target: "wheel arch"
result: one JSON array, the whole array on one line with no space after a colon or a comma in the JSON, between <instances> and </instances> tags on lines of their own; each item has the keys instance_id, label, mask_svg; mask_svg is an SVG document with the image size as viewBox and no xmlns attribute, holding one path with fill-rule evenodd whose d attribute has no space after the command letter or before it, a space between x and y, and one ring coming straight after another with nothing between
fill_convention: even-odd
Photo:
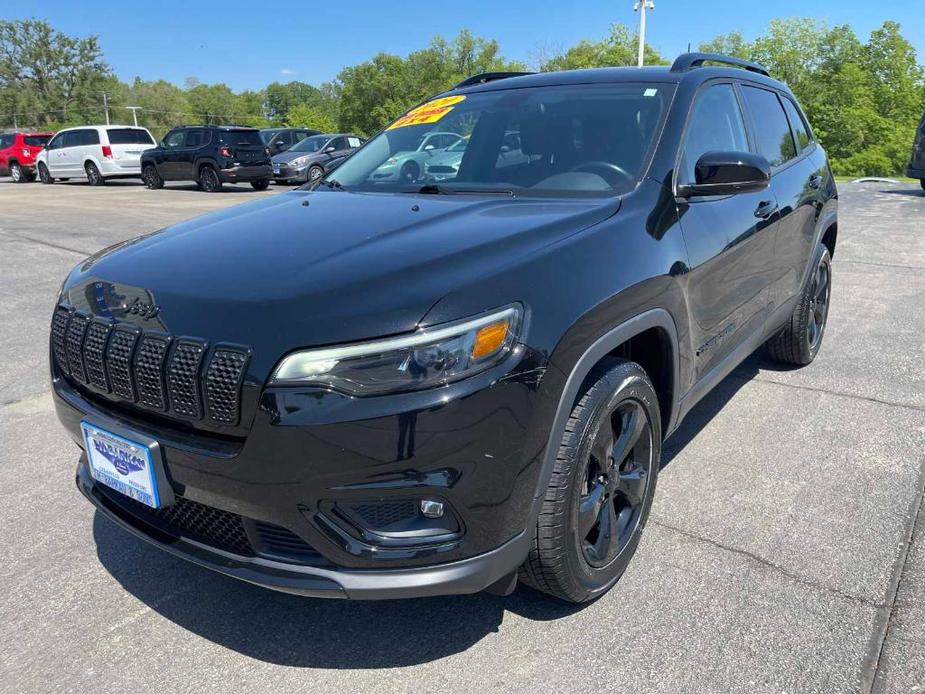
<instances>
[{"instance_id":1,"label":"wheel arch","mask_svg":"<svg viewBox=\"0 0 925 694\"><path fill-rule=\"evenodd\" d=\"M663 421L663 437L667 437L677 423L679 402L680 357L677 327L670 313L662 308L651 308L620 323L595 339L583 352L572 367L560 395L543 453L541 470L534 496L530 527L535 524L569 415L591 370L602 361L613 357L630 358L640 364L647 373L655 386Z\"/></svg>"}]
</instances>

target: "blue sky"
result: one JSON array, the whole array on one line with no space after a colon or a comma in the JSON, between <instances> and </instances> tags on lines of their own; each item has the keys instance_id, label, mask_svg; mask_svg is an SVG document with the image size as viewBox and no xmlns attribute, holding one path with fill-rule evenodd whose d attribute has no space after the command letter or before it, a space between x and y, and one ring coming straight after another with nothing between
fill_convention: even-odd
<instances>
[{"instance_id":1,"label":"blue sky","mask_svg":"<svg viewBox=\"0 0 925 694\"><path fill-rule=\"evenodd\" d=\"M98 34L108 61L122 80L165 78L180 85L190 75L204 82L224 82L236 90L260 88L273 81L302 80L313 84L333 78L343 66L363 61L381 50L402 55L427 44L436 33L451 37L463 28L499 40L504 56L529 62L541 47L548 51L566 48L582 38L602 38L610 22L637 23L631 0L470 0L455 3L355 0L348 2L172 2L95 2L91 0L41 0L12 7L6 2L0 14L3 19L34 17L45 19L58 29L76 35ZM849 23L862 38L888 18L902 23L904 35L915 44L921 62L925 63L925 0L775 0L766 3L749 0L656 0L656 9L649 14L649 41L667 57L720 33L740 29L749 39L760 32L771 18L812 15L833 24Z\"/></svg>"}]
</instances>

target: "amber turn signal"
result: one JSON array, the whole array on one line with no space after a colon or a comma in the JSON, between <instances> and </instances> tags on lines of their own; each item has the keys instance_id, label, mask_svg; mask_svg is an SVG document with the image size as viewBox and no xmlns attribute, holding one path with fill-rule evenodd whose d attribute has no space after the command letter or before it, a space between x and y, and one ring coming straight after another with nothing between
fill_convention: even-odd
<instances>
[{"instance_id":1,"label":"amber turn signal","mask_svg":"<svg viewBox=\"0 0 925 694\"><path fill-rule=\"evenodd\" d=\"M471 352L471 359L476 360L481 359L494 353L504 345L506 338L508 334L509 324L508 320L503 320L480 328L476 333Z\"/></svg>"}]
</instances>

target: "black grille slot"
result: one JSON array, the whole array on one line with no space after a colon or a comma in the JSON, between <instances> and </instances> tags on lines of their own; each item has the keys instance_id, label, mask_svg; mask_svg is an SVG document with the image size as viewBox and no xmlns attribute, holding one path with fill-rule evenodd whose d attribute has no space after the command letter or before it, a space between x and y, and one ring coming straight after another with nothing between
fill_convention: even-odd
<instances>
[{"instance_id":1,"label":"black grille slot","mask_svg":"<svg viewBox=\"0 0 925 694\"><path fill-rule=\"evenodd\" d=\"M166 337L143 335L135 357L134 372L138 394L138 401L145 406L160 410L166 410L167 405L164 381L164 363L170 340Z\"/></svg>"},{"instance_id":2,"label":"black grille slot","mask_svg":"<svg viewBox=\"0 0 925 694\"><path fill-rule=\"evenodd\" d=\"M209 506L178 496L174 504L160 509L153 509L131 498L110 490L99 483L96 488L128 512L175 537L184 537L236 554L246 556L253 556L254 552L245 530L243 519L240 515Z\"/></svg>"},{"instance_id":3,"label":"black grille slot","mask_svg":"<svg viewBox=\"0 0 925 694\"><path fill-rule=\"evenodd\" d=\"M67 330L66 339L66 347L70 376L83 383L87 383L87 378L83 360L83 345L90 317L79 313L73 313Z\"/></svg>"},{"instance_id":4,"label":"black grille slot","mask_svg":"<svg viewBox=\"0 0 925 694\"><path fill-rule=\"evenodd\" d=\"M84 346L84 360L88 382L93 386L108 393L110 389L105 366L105 356L107 343L111 329L111 324L95 320L90 322L86 335Z\"/></svg>"},{"instance_id":5,"label":"black grille slot","mask_svg":"<svg viewBox=\"0 0 925 694\"><path fill-rule=\"evenodd\" d=\"M112 391L121 398L134 402L136 398L136 394L131 366L133 353L138 334L133 331L117 328L113 332L109 342L107 353L107 362L108 372L112 387Z\"/></svg>"},{"instance_id":6,"label":"black grille slot","mask_svg":"<svg viewBox=\"0 0 925 694\"><path fill-rule=\"evenodd\" d=\"M303 560L316 559L321 556L315 549L299 537L287 529L279 526L256 520L255 525L256 533L261 545L260 550L265 552Z\"/></svg>"},{"instance_id":7,"label":"black grille slot","mask_svg":"<svg viewBox=\"0 0 925 694\"><path fill-rule=\"evenodd\" d=\"M248 355L241 351L226 349L216 349L213 354L207 370L206 385L208 408L210 418L219 423L231 425L236 424L239 418L240 402L240 390Z\"/></svg>"},{"instance_id":8,"label":"black grille slot","mask_svg":"<svg viewBox=\"0 0 925 694\"><path fill-rule=\"evenodd\" d=\"M54 313L53 318L51 331L52 345L53 351L58 368L66 374L70 373L68 362L68 358L66 344L67 331L70 318L70 313L65 307L57 307Z\"/></svg>"},{"instance_id":9,"label":"black grille slot","mask_svg":"<svg viewBox=\"0 0 925 694\"><path fill-rule=\"evenodd\" d=\"M199 386L200 369L206 349L204 343L182 340L175 347L168 366L167 375L168 394L173 412L184 417L198 419L202 418L202 405Z\"/></svg>"},{"instance_id":10,"label":"black grille slot","mask_svg":"<svg viewBox=\"0 0 925 694\"><path fill-rule=\"evenodd\" d=\"M394 524L417 517L417 504L413 501L406 501L360 503L350 507L370 530L380 530L385 529Z\"/></svg>"}]
</instances>

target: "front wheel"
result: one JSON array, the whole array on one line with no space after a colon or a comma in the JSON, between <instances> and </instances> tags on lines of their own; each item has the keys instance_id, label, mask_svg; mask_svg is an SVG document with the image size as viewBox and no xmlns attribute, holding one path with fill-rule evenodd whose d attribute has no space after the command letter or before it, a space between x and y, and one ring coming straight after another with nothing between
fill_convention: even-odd
<instances>
[{"instance_id":1,"label":"front wheel","mask_svg":"<svg viewBox=\"0 0 925 694\"><path fill-rule=\"evenodd\" d=\"M50 174L47 167L44 163L38 163L38 172L41 183L46 184L50 184L54 183L54 178Z\"/></svg>"},{"instance_id":2,"label":"front wheel","mask_svg":"<svg viewBox=\"0 0 925 694\"><path fill-rule=\"evenodd\" d=\"M215 170L210 166L203 166L200 171L197 183L202 191L211 193L221 191L222 184Z\"/></svg>"},{"instance_id":3,"label":"front wheel","mask_svg":"<svg viewBox=\"0 0 925 694\"><path fill-rule=\"evenodd\" d=\"M526 584L567 602L580 603L596 599L609 590L621 577L636 549L654 497L661 449L661 423L657 396L645 371L637 363L612 359L596 367L586 380L590 385L580 396L569 417L542 505L529 555L519 574Z\"/></svg>"},{"instance_id":4,"label":"front wheel","mask_svg":"<svg viewBox=\"0 0 925 694\"><path fill-rule=\"evenodd\" d=\"M142 173L142 178L145 185L148 189L154 190L163 188L164 182L155 165L149 163L144 166Z\"/></svg>"},{"instance_id":5,"label":"front wheel","mask_svg":"<svg viewBox=\"0 0 925 694\"><path fill-rule=\"evenodd\" d=\"M826 246L820 243L816 250L814 265L788 323L781 331L767 342L768 351L772 359L779 362L799 366L807 365L814 360L820 349L826 325L831 292L831 280L832 272L831 257Z\"/></svg>"},{"instance_id":6,"label":"front wheel","mask_svg":"<svg viewBox=\"0 0 925 694\"><path fill-rule=\"evenodd\" d=\"M307 176L308 182L314 182L320 179L324 174L323 167L317 165L313 165L308 169Z\"/></svg>"},{"instance_id":7,"label":"front wheel","mask_svg":"<svg viewBox=\"0 0 925 694\"><path fill-rule=\"evenodd\" d=\"M263 191L267 189L269 185L270 181L269 179L261 179L250 182L253 189L257 191Z\"/></svg>"},{"instance_id":8,"label":"front wheel","mask_svg":"<svg viewBox=\"0 0 925 694\"><path fill-rule=\"evenodd\" d=\"M105 179L101 174L97 166L92 162L87 162L85 165L85 171L89 185L94 186L100 186L105 183Z\"/></svg>"}]
</instances>

